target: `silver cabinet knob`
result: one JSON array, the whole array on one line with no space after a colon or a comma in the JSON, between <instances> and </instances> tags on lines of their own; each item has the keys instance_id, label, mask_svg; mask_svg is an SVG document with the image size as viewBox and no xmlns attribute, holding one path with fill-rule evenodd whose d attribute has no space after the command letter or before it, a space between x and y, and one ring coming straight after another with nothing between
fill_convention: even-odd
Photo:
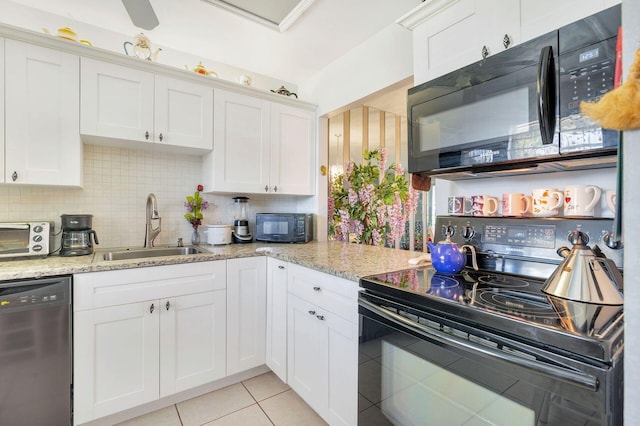
<instances>
[{"instance_id":1,"label":"silver cabinet knob","mask_svg":"<svg viewBox=\"0 0 640 426\"><path fill-rule=\"evenodd\" d=\"M282 270L286 269L285 268L283 265L279 265L278 268Z\"/></svg>"},{"instance_id":2,"label":"silver cabinet knob","mask_svg":"<svg viewBox=\"0 0 640 426\"><path fill-rule=\"evenodd\" d=\"M265 192L268 192L268 185L265 185L264 190L265 188Z\"/></svg>"},{"instance_id":3,"label":"silver cabinet knob","mask_svg":"<svg viewBox=\"0 0 640 426\"><path fill-rule=\"evenodd\" d=\"M317 286L314 286L313 289L314 291L319 292L321 291L321 287Z\"/></svg>"},{"instance_id":4,"label":"silver cabinet knob","mask_svg":"<svg viewBox=\"0 0 640 426\"><path fill-rule=\"evenodd\" d=\"M18 178L18 176L17 171L14 171L11 176L12 181L15 182Z\"/></svg>"},{"instance_id":5,"label":"silver cabinet knob","mask_svg":"<svg viewBox=\"0 0 640 426\"><path fill-rule=\"evenodd\" d=\"M322 315L317 315L316 318L322 321L326 320L324 319L326 318Z\"/></svg>"},{"instance_id":6,"label":"silver cabinet knob","mask_svg":"<svg viewBox=\"0 0 640 426\"><path fill-rule=\"evenodd\" d=\"M170 306L170 302L168 301L167 301L165 306L167 311L169 310Z\"/></svg>"},{"instance_id":7,"label":"silver cabinet knob","mask_svg":"<svg viewBox=\"0 0 640 426\"><path fill-rule=\"evenodd\" d=\"M489 51L488 47L485 44L482 48L481 54L483 59L488 57L490 52Z\"/></svg>"},{"instance_id":8,"label":"silver cabinet knob","mask_svg":"<svg viewBox=\"0 0 640 426\"><path fill-rule=\"evenodd\" d=\"M507 34L505 34L503 40L503 45L506 50L512 43L511 37Z\"/></svg>"},{"instance_id":9,"label":"silver cabinet knob","mask_svg":"<svg viewBox=\"0 0 640 426\"><path fill-rule=\"evenodd\" d=\"M149 140L150 134L147 130L145 133L145 139L148 140Z\"/></svg>"},{"instance_id":10,"label":"silver cabinet knob","mask_svg":"<svg viewBox=\"0 0 640 426\"><path fill-rule=\"evenodd\" d=\"M274 192L277 192L278 190L277 184L275 187L274 185Z\"/></svg>"},{"instance_id":11,"label":"silver cabinet knob","mask_svg":"<svg viewBox=\"0 0 640 426\"><path fill-rule=\"evenodd\" d=\"M159 135L159 141L162 142L163 140L163 135L161 132Z\"/></svg>"},{"instance_id":12,"label":"silver cabinet knob","mask_svg":"<svg viewBox=\"0 0 640 426\"><path fill-rule=\"evenodd\" d=\"M150 313L154 313L153 312L155 308L154 304L153 303L151 304L149 309Z\"/></svg>"},{"instance_id":13,"label":"silver cabinet knob","mask_svg":"<svg viewBox=\"0 0 640 426\"><path fill-rule=\"evenodd\" d=\"M308 313L311 315L315 315L316 313L317 312L313 310L309 310Z\"/></svg>"}]
</instances>

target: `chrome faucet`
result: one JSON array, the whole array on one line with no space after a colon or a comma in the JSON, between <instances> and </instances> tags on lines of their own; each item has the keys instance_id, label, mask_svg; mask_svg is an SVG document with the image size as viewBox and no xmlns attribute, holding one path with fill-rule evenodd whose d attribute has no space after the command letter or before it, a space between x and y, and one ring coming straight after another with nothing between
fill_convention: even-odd
<instances>
[{"instance_id":1,"label":"chrome faucet","mask_svg":"<svg viewBox=\"0 0 640 426\"><path fill-rule=\"evenodd\" d=\"M161 230L161 219L158 214L156 197L153 193L149 193L147 197L146 204L146 221L145 238L144 247L149 248L153 247L155 238L158 236ZM157 222L157 227L153 229L152 223L155 219Z\"/></svg>"}]
</instances>

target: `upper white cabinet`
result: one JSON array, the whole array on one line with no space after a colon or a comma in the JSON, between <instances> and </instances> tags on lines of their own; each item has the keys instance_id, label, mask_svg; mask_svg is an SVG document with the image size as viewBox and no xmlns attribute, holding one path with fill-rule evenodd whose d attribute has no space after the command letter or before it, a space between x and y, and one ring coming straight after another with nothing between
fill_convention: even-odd
<instances>
[{"instance_id":1,"label":"upper white cabinet","mask_svg":"<svg viewBox=\"0 0 640 426\"><path fill-rule=\"evenodd\" d=\"M78 424L111 414L222 378L226 375L226 261L197 263L80 274L74 276L74 423Z\"/></svg>"},{"instance_id":2,"label":"upper white cabinet","mask_svg":"<svg viewBox=\"0 0 640 426\"><path fill-rule=\"evenodd\" d=\"M508 48L519 41L519 5L517 1L503 0L452 0L447 2L435 1L425 2L416 9L414 14L405 18L400 24L413 29L414 69L414 81L416 85L466 65L482 59L484 55L494 54L505 49L505 42Z\"/></svg>"},{"instance_id":3,"label":"upper white cabinet","mask_svg":"<svg viewBox=\"0 0 640 426\"><path fill-rule=\"evenodd\" d=\"M271 193L293 195L310 195L314 194L315 132L315 111L283 105L263 99L216 89L214 99L214 150L203 159L204 180L212 192Z\"/></svg>"},{"instance_id":4,"label":"upper white cabinet","mask_svg":"<svg viewBox=\"0 0 640 426\"><path fill-rule=\"evenodd\" d=\"M266 257L250 257L250 258L227 259L227 374L230 375L265 364L266 303L266 275Z\"/></svg>"},{"instance_id":5,"label":"upper white cabinet","mask_svg":"<svg viewBox=\"0 0 640 426\"><path fill-rule=\"evenodd\" d=\"M2 180L7 183L49 185L82 186L82 145L79 133L79 56L39 46L8 39L5 42L4 67L5 77L4 116L4 171Z\"/></svg>"},{"instance_id":6,"label":"upper white cabinet","mask_svg":"<svg viewBox=\"0 0 640 426\"><path fill-rule=\"evenodd\" d=\"M572 0L560 2L549 0L443 0L427 0L397 22L413 31L414 69L414 81L417 85L482 59L484 55L492 55L512 46L523 42L616 4L618 0Z\"/></svg>"},{"instance_id":7,"label":"upper white cabinet","mask_svg":"<svg viewBox=\"0 0 640 426\"><path fill-rule=\"evenodd\" d=\"M164 146L182 148L195 152L206 152L212 150L213 118L213 91L211 87L122 66L82 57L81 72L81 132L90 141L119 140L124 142L133 141L156 143Z\"/></svg>"},{"instance_id":8,"label":"upper white cabinet","mask_svg":"<svg viewBox=\"0 0 640 426\"><path fill-rule=\"evenodd\" d=\"M521 35L523 42L572 22L576 21L614 5L621 1L601 0L566 0L562 1L546 0L520 0L521 16L520 15L521 31Z\"/></svg>"}]
</instances>

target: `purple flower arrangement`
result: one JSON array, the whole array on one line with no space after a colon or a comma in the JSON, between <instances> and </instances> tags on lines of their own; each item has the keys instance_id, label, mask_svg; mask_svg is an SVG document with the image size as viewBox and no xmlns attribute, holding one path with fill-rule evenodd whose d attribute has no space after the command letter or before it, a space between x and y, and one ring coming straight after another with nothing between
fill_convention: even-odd
<instances>
[{"instance_id":1,"label":"purple flower arrangement","mask_svg":"<svg viewBox=\"0 0 640 426\"><path fill-rule=\"evenodd\" d=\"M418 193L410 187L401 164L393 164L386 168L387 157L386 148L380 150L366 151L361 166L351 161L346 165L344 173L331 182L331 194L328 205L330 218L329 233L335 240L346 241L355 240L355 242L372 245L387 245L392 246L402 237L409 214L416 212Z\"/></svg>"},{"instance_id":2,"label":"purple flower arrangement","mask_svg":"<svg viewBox=\"0 0 640 426\"><path fill-rule=\"evenodd\" d=\"M204 200L200 195L200 193L203 189L203 185L198 185L196 191L193 196L187 196L184 205L187 212L184 216L189 222L196 231L202 223L203 216L202 211L207 209L209 205L208 201Z\"/></svg>"}]
</instances>

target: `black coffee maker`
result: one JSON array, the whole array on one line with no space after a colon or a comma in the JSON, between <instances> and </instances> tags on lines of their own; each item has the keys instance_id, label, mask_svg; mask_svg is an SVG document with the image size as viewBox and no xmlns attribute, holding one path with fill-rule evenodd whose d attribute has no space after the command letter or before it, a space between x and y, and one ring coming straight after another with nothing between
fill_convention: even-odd
<instances>
[{"instance_id":1,"label":"black coffee maker","mask_svg":"<svg viewBox=\"0 0 640 426\"><path fill-rule=\"evenodd\" d=\"M88 255L93 253L93 244L99 244L96 232L91 229L92 225L92 215L88 214L64 214L60 216L62 222L61 229L62 233L61 242L60 256L75 256Z\"/></svg>"}]
</instances>

